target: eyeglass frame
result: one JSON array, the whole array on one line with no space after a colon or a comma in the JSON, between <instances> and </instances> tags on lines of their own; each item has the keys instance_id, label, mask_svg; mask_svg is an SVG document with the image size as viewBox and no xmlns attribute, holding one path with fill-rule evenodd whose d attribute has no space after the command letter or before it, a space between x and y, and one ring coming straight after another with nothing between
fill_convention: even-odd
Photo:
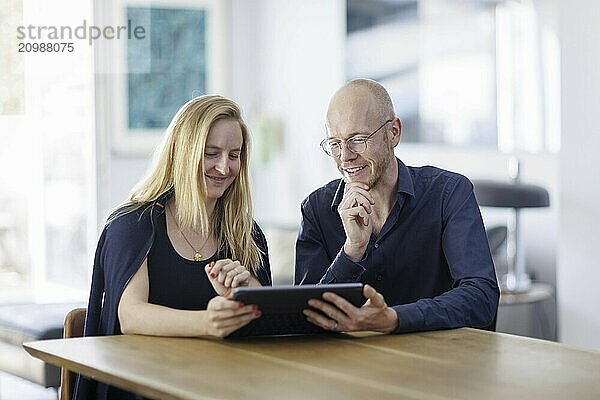
<instances>
[{"instance_id":1,"label":"eyeglass frame","mask_svg":"<svg viewBox=\"0 0 600 400\"><path fill-rule=\"evenodd\" d=\"M334 156L333 151L331 154L327 151L325 147L327 143L331 138L325 138L320 142L320 146L325 153L329 156L333 158L337 158L341 156L342 145L345 145L348 150L355 154L361 154L367 150L367 141L379 131L387 124L394 121L395 118L386 121L374 131L365 137L363 138L356 138L360 133L355 134L355 135L348 139L338 139L339 143L339 154L335 155ZM354 151L349 148L347 143L353 140L358 140L365 144L365 148L360 151Z\"/></svg>"}]
</instances>

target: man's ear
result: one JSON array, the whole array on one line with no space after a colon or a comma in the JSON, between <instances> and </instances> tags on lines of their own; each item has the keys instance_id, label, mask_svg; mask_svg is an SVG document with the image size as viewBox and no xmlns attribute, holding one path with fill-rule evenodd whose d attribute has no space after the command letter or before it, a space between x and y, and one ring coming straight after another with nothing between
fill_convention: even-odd
<instances>
[{"instance_id":1,"label":"man's ear","mask_svg":"<svg viewBox=\"0 0 600 400\"><path fill-rule=\"evenodd\" d=\"M393 147L395 147L400 143L402 132L402 125L401 121L397 116L392 122L392 127L391 131L393 136L392 137L391 144L392 142Z\"/></svg>"}]
</instances>

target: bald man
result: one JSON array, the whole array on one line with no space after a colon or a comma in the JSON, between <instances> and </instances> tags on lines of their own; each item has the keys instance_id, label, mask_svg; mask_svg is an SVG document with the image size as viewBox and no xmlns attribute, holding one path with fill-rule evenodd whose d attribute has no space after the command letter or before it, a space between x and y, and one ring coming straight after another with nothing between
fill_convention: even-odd
<instances>
[{"instance_id":1,"label":"bald man","mask_svg":"<svg viewBox=\"0 0 600 400\"><path fill-rule=\"evenodd\" d=\"M358 282L364 283L365 304L358 308L333 293L325 293L322 299L311 299L309 305L321 311L303 310L309 321L328 330L337 331L373 330L388 333L397 333L462 327L467 326L489 328L496 315L499 293L495 272L481 216L470 181L462 175L433 167L408 167L394 156L394 148L399 144L402 130L401 121L395 115L390 97L384 87L372 80L358 79L349 82L336 92L330 101L327 114L327 137L320 143L323 150L333 159L342 177L329 183L310 194L301 204L302 222L296 245L295 284Z\"/></svg>"}]
</instances>

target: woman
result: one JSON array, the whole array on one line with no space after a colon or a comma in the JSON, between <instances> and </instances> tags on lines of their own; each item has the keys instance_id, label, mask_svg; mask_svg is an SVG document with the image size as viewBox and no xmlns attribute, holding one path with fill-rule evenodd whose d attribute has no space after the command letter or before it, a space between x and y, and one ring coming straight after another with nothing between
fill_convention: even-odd
<instances>
[{"instance_id":1,"label":"woman","mask_svg":"<svg viewBox=\"0 0 600 400\"><path fill-rule=\"evenodd\" d=\"M155 152L155 161L148 176L135 187L129 199L110 216L100 238L96 252L85 330L85 335L139 334L169 336L212 336L223 337L261 316L255 305L243 305L229 298L233 287L271 285L271 280L266 241L262 231L253 220L248 168L249 134L237 104L221 96L210 95L193 98L181 108L170 123L164 143ZM85 379L78 379L76 398L133 398L132 394Z\"/></svg>"}]
</instances>

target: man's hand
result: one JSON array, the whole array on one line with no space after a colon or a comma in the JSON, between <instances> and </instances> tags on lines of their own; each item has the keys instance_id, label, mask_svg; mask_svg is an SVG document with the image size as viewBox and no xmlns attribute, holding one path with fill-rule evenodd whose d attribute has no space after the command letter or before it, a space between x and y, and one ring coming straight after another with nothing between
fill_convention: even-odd
<instances>
[{"instance_id":1,"label":"man's hand","mask_svg":"<svg viewBox=\"0 0 600 400\"><path fill-rule=\"evenodd\" d=\"M394 332L398 325L398 319L397 314L392 308L388 307L382 295L369 285L364 285L363 294L367 300L363 306L358 308L343 298L333 293L329 292L324 293L322 297L325 301L314 299L309 300L308 305L321 311L322 313L307 309L303 310L303 314L307 316L308 321L327 330L336 331L363 331L367 330L388 333Z\"/></svg>"},{"instance_id":2,"label":"man's hand","mask_svg":"<svg viewBox=\"0 0 600 400\"><path fill-rule=\"evenodd\" d=\"M346 183L344 195L338 207L338 212L341 218L344 230L346 234L346 241L342 249L350 259L354 261L360 260L363 256L368 244L374 225L371 220L372 209L374 202L372 195L370 194L368 185L359 182Z\"/></svg>"}]
</instances>

